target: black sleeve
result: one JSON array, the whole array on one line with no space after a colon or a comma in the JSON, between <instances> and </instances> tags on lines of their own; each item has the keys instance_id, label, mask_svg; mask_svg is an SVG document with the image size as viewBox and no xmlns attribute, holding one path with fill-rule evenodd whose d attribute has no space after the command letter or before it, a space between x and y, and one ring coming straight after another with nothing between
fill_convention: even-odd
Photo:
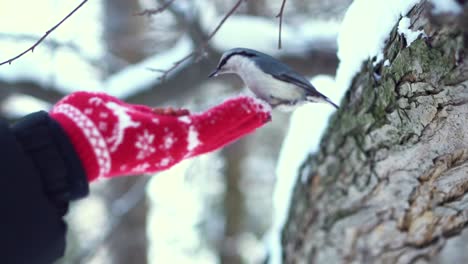
<instances>
[{"instance_id":1,"label":"black sleeve","mask_svg":"<svg viewBox=\"0 0 468 264\"><path fill-rule=\"evenodd\" d=\"M52 263L64 255L66 227L63 217L67 212L69 201L86 196L88 192L88 185L84 171L79 159L64 131L47 113L42 111L27 116L12 126L0 121L0 263Z\"/></svg>"}]
</instances>

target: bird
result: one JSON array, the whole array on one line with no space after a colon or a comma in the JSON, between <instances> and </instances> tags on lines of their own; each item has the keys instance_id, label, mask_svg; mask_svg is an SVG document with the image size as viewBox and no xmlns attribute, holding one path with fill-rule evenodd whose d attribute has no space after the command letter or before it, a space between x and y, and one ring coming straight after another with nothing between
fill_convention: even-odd
<instances>
[{"instance_id":1,"label":"bird","mask_svg":"<svg viewBox=\"0 0 468 264\"><path fill-rule=\"evenodd\" d=\"M228 73L236 74L242 79L245 84L257 97L271 105L273 108L277 108L281 110L289 111L307 102L318 102L327 103L338 109L338 106L327 97L319 92L307 79L286 64L266 54L253 49L243 48L234 48L223 53L214 71L209 74L209 78Z\"/></svg>"}]
</instances>

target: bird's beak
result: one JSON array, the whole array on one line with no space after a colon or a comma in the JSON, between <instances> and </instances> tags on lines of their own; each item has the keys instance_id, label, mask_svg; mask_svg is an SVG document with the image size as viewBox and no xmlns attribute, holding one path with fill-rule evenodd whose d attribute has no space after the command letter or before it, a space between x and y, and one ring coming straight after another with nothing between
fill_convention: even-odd
<instances>
[{"instance_id":1,"label":"bird's beak","mask_svg":"<svg viewBox=\"0 0 468 264\"><path fill-rule=\"evenodd\" d=\"M208 78L215 77L219 74L218 73L219 69L215 69L214 71L209 74Z\"/></svg>"}]
</instances>

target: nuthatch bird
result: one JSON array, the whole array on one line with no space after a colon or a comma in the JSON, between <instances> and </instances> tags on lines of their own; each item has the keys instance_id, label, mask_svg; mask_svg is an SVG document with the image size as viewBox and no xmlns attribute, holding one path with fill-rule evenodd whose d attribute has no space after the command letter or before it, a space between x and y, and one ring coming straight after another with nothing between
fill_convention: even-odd
<instances>
[{"instance_id":1,"label":"nuthatch bird","mask_svg":"<svg viewBox=\"0 0 468 264\"><path fill-rule=\"evenodd\" d=\"M235 48L225 52L222 56L215 70L208 76L211 77L227 73L233 73L239 75L248 88L258 97L268 103L273 107L278 107L283 109L287 109L308 102L323 102L328 103L337 108L339 107L327 97L318 92L312 84L305 78L287 65L268 55L251 49L243 48Z\"/></svg>"}]
</instances>

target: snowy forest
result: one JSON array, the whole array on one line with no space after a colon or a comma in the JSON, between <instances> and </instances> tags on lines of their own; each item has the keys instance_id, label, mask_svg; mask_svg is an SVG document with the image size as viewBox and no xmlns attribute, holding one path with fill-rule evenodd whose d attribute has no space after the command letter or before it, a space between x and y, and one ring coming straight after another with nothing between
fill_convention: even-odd
<instances>
[{"instance_id":1,"label":"snowy forest","mask_svg":"<svg viewBox=\"0 0 468 264\"><path fill-rule=\"evenodd\" d=\"M232 74L209 79L208 75L216 66L224 51L238 47L250 48L272 55L306 76L317 89L339 105L339 110L324 104L305 104L292 112L272 111L272 122L220 150L186 160L163 172L92 182L89 196L72 203L66 218L68 229L66 254L58 263L198 263L202 264L227 263L467 263L468 183L468 93L468 2L463 0L199 0L28 1L3 0L0 5L0 117L12 123L33 111L48 110L64 96L80 90L105 92L129 103L163 107L183 107L197 113L239 94L250 94L242 80Z\"/></svg>"}]
</instances>

